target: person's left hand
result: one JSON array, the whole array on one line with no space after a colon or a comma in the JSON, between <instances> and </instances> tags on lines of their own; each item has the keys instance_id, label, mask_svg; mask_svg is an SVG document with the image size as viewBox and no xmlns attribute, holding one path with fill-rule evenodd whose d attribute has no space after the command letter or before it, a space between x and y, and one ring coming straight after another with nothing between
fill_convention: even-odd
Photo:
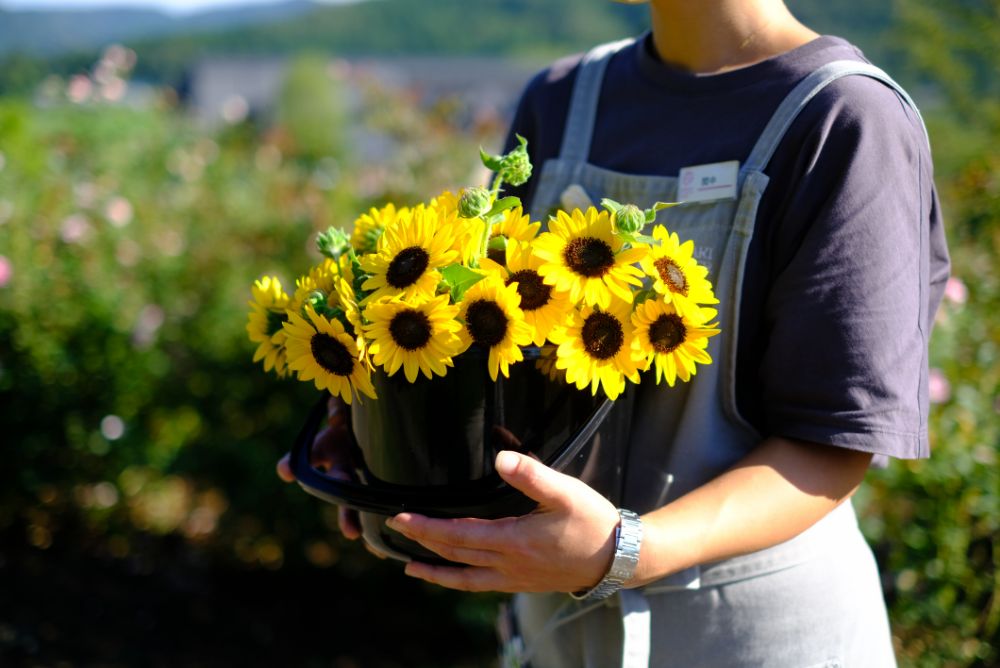
<instances>
[{"instance_id":1,"label":"person's left hand","mask_svg":"<svg viewBox=\"0 0 1000 668\"><path fill-rule=\"evenodd\" d=\"M614 505L580 480L557 472L529 457L505 450L497 455L496 470L506 482L540 504L536 510L524 516L494 520L472 519L436 519L410 513L402 513L387 521L389 526L445 558L468 566L440 566L417 562L407 563L405 571L408 575L450 588L471 591L529 592L574 592L590 588L603 578L613 558L615 529L621 519Z\"/></svg>"}]
</instances>

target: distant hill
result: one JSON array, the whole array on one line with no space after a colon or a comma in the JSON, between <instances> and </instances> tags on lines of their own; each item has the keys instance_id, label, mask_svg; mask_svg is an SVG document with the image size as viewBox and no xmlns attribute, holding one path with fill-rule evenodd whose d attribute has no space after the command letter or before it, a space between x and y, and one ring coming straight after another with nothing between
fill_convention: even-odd
<instances>
[{"instance_id":1,"label":"distant hill","mask_svg":"<svg viewBox=\"0 0 1000 668\"><path fill-rule=\"evenodd\" d=\"M223 30L237 30L250 25L284 21L309 12L316 7L310 0L290 0L272 5L252 5L207 11L186 16L174 16L155 10L121 8L84 10L7 10L0 8L0 56L16 52L35 55L50 56L74 52L96 50L110 42L132 41L152 37Z\"/></svg>"},{"instance_id":2,"label":"distant hill","mask_svg":"<svg viewBox=\"0 0 1000 668\"><path fill-rule=\"evenodd\" d=\"M339 5L315 4L306 0L292 0L282 4L221 10L175 18L157 12L124 10L85 12L0 12L0 56L18 50L50 55L49 70L67 73L87 66L100 45L112 40L125 42L139 53L137 75L150 80L179 84L192 64L206 56L233 55L281 55L307 50L348 56L423 55L517 55L542 61L604 41L639 33L648 27L648 9L644 6L626 6L603 0L372 0ZM843 35L858 44L874 61L891 66L892 54L885 36L893 24L892 4L865 0L787 0L791 10L819 32Z\"/></svg>"}]
</instances>

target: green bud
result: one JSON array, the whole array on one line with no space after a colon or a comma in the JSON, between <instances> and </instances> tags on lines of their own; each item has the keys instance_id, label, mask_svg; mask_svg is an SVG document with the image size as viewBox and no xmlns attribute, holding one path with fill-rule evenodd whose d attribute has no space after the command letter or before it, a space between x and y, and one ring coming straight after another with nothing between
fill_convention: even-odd
<instances>
[{"instance_id":1,"label":"green bud","mask_svg":"<svg viewBox=\"0 0 1000 668\"><path fill-rule=\"evenodd\" d=\"M325 308L327 304L327 296L322 290L314 290L305 298L305 303L311 306L318 312L322 312Z\"/></svg>"},{"instance_id":2,"label":"green bud","mask_svg":"<svg viewBox=\"0 0 1000 668\"><path fill-rule=\"evenodd\" d=\"M339 228L331 227L325 232L319 233L317 237L317 247L320 253L327 257L336 260L342 255L350 249L350 235Z\"/></svg>"},{"instance_id":3,"label":"green bud","mask_svg":"<svg viewBox=\"0 0 1000 668\"><path fill-rule=\"evenodd\" d=\"M646 213L634 204L625 204L620 207L614 215L614 222L617 231L629 234L634 234L640 232L646 223Z\"/></svg>"},{"instance_id":4,"label":"green bud","mask_svg":"<svg viewBox=\"0 0 1000 668\"><path fill-rule=\"evenodd\" d=\"M491 193L486 188L480 187L471 187L463 190L458 203L458 207L459 215L463 218L477 218L482 216L488 212L492 206Z\"/></svg>"},{"instance_id":5,"label":"green bud","mask_svg":"<svg viewBox=\"0 0 1000 668\"><path fill-rule=\"evenodd\" d=\"M517 134L519 145L500 159L499 175L502 181L513 186L523 185L530 177L532 172L532 167L527 150L527 140Z\"/></svg>"}]
</instances>

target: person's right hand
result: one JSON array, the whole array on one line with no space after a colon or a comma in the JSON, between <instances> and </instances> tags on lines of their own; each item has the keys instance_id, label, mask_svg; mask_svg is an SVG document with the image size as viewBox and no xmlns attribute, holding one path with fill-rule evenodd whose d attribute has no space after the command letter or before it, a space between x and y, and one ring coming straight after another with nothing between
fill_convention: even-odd
<instances>
[{"instance_id":1,"label":"person's right hand","mask_svg":"<svg viewBox=\"0 0 1000 668\"><path fill-rule=\"evenodd\" d=\"M330 397L328 404L328 414L327 425L319 431L312 445L310 459L313 466L323 470L332 477L344 480L351 480L352 464L350 460L349 436L346 415L347 407L339 397ZM338 522L340 530L347 539L354 540L361 537L361 529L357 511L338 505ZM286 453L277 463L277 474L284 482L294 482L295 478L290 466L290 454Z\"/></svg>"}]
</instances>

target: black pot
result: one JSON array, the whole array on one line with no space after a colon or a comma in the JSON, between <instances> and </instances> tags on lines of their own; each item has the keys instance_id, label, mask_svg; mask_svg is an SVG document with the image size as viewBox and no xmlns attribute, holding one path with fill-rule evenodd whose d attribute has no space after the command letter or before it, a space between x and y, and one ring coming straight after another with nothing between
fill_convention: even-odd
<instances>
[{"instance_id":1,"label":"black pot","mask_svg":"<svg viewBox=\"0 0 1000 668\"><path fill-rule=\"evenodd\" d=\"M529 513L537 504L504 482L493 468L496 453L505 449L528 453L552 468L583 480L618 506L622 491L624 447L630 427L632 402L631 387L615 401L548 378L536 366L538 348L524 348L525 360L510 367L510 378L489 379L485 352L474 347L457 358L446 376L408 382L401 372L390 378L378 370L372 378L379 399L353 402L350 413L353 458L357 463L354 482L334 479L309 464L309 448L325 415L325 398L313 409L293 448L291 463L298 482L307 491L322 499L359 510L364 540L379 551L403 560L443 561L438 557L384 525L386 517L407 511L438 517L474 517L490 519Z\"/></svg>"}]
</instances>

